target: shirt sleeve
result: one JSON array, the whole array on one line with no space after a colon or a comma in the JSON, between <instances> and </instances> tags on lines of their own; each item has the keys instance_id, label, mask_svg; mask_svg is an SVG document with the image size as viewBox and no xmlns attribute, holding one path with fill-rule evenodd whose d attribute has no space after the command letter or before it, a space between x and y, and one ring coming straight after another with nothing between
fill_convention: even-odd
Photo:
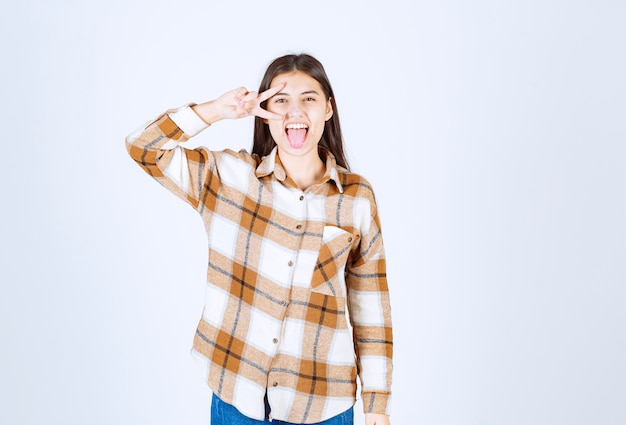
<instances>
[{"instance_id":1,"label":"shirt sleeve","mask_svg":"<svg viewBox=\"0 0 626 425\"><path fill-rule=\"evenodd\" d=\"M369 222L363 225L358 253L347 266L346 277L348 292L348 303L354 334L355 348L362 390L363 409L365 413L374 413L389 414L389 405L391 393L393 343L392 337L391 311L386 274L386 264L379 218L373 195L370 201L371 211Z\"/></svg>"},{"instance_id":2,"label":"shirt sleeve","mask_svg":"<svg viewBox=\"0 0 626 425\"><path fill-rule=\"evenodd\" d=\"M182 131L190 137L195 136L208 127L208 126L194 111L189 105L178 109L173 112L168 114L170 118Z\"/></svg>"},{"instance_id":3,"label":"shirt sleeve","mask_svg":"<svg viewBox=\"0 0 626 425\"><path fill-rule=\"evenodd\" d=\"M197 208L202 198L206 179L215 170L215 159L213 153L204 148L190 149L183 148L182 144L208 127L193 110L190 105L167 111L155 120L135 131L126 138L126 147L131 157L139 166L156 180L179 197Z\"/></svg>"}]
</instances>

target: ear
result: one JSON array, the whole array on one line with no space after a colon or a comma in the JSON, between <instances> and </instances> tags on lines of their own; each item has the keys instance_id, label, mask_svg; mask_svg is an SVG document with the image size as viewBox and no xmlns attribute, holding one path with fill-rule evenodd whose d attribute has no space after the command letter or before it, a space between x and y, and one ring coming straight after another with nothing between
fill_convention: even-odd
<instances>
[{"instance_id":1,"label":"ear","mask_svg":"<svg viewBox=\"0 0 626 425\"><path fill-rule=\"evenodd\" d=\"M334 112L332 107L331 98L329 98L327 102L327 108L326 112L325 121L327 121L333 116L333 112Z\"/></svg>"}]
</instances>

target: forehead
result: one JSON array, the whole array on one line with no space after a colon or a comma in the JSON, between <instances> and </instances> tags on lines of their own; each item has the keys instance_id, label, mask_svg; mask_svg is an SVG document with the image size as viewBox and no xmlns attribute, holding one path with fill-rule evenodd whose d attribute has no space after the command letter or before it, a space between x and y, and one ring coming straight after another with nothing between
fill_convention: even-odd
<instances>
[{"instance_id":1,"label":"forehead","mask_svg":"<svg viewBox=\"0 0 626 425\"><path fill-rule=\"evenodd\" d=\"M307 74L301 71L293 71L279 74L272 79L270 86L270 88L283 82L287 83L285 87L280 93L300 93L312 91L316 91L320 94L325 94L319 82Z\"/></svg>"}]
</instances>

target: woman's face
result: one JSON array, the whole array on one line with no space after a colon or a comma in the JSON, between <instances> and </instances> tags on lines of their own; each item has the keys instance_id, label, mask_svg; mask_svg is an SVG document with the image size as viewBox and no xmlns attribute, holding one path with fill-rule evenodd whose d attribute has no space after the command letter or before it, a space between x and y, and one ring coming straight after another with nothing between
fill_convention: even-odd
<instances>
[{"instance_id":1,"label":"woman's face","mask_svg":"<svg viewBox=\"0 0 626 425\"><path fill-rule=\"evenodd\" d=\"M321 138L324 130L325 122L332 117L333 112L330 100L326 98L321 86L315 79L300 71L294 71L287 73L280 74L273 78L270 87L274 87L282 83L286 83L285 87L267 101L266 109L283 116L283 120L267 120L271 134L278 147L279 153L295 156L317 155L317 145Z\"/></svg>"}]
</instances>

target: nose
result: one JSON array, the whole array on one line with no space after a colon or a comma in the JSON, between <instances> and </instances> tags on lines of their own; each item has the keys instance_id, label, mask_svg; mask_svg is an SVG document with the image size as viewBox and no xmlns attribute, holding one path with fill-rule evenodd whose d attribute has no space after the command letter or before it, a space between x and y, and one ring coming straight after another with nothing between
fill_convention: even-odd
<instances>
[{"instance_id":1,"label":"nose","mask_svg":"<svg viewBox=\"0 0 626 425\"><path fill-rule=\"evenodd\" d=\"M287 111L287 116L290 117L294 117L301 116L303 113L302 109L298 103L296 102L292 102L289 106L288 110Z\"/></svg>"}]
</instances>

